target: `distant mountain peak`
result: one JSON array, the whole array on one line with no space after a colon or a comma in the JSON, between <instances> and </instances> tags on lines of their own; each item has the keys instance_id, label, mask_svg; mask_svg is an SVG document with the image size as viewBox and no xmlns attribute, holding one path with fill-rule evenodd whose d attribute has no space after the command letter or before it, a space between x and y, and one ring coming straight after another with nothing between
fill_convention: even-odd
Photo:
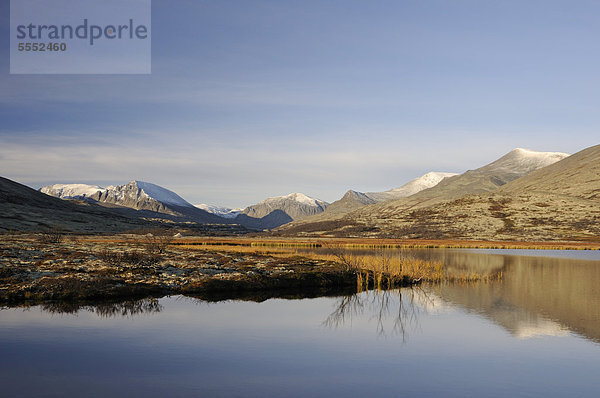
<instances>
[{"instance_id":1,"label":"distant mountain peak","mask_svg":"<svg viewBox=\"0 0 600 398\"><path fill-rule=\"evenodd\" d=\"M178 214L184 209L200 211L195 207L174 192L155 184L138 180L132 180L127 183L122 185L110 185L105 188L96 185L80 184L56 184L44 187L39 190L43 193L63 199L88 199L102 203L126 207L138 210L147 210L155 212L173 215Z\"/></svg>"},{"instance_id":2,"label":"distant mountain peak","mask_svg":"<svg viewBox=\"0 0 600 398\"><path fill-rule=\"evenodd\" d=\"M570 156L570 154L559 152L545 152L522 148L516 148L497 160L477 170L485 172L496 171L514 173L519 175L524 175L530 172L550 165Z\"/></svg>"},{"instance_id":3,"label":"distant mountain peak","mask_svg":"<svg viewBox=\"0 0 600 398\"><path fill-rule=\"evenodd\" d=\"M457 175L456 173L442 172L432 172L427 173L408 182L400 187L391 189L383 192L367 192L365 195L373 200L378 202L406 197L410 196L429 188L433 187L441 182L445 178Z\"/></svg>"},{"instance_id":4,"label":"distant mountain peak","mask_svg":"<svg viewBox=\"0 0 600 398\"><path fill-rule=\"evenodd\" d=\"M299 219L322 212L329 205L328 203L301 193L296 192L287 195L268 198L254 205L248 207L242 212L250 217L261 218L276 210L281 210L294 220Z\"/></svg>"},{"instance_id":5,"label":"distant mountain peak","mask_svg":"<svg viewBox=\"0 0 600 398\"><path fill-rule=\"evenodd\" d=\"M265 203L278 201L283 200L289 200L293 201L307 205L317 207L327 202L320 200L301 193L295 192L297 193L291 193L287 195L268 198L258 203Z\"/></svg>"},{"instance_id":6,"label":"distant mountain peak","mask_svg":"<svg viewBox=\"0 0 600 398\"><path fill-rule=\"evenodd\" d=\"M244 210L243 208L237 208L233 209L231 208L213 205L203 204L199 204L194 206L195 207L216 215L226 218L234 218Z\"/></svg>"},{"instance_id":7,"label":"distant mountain peak","mask_svg":"<svg viewBox=\"0 0 600 398\"><path fill-rule=\"evenodd\" d=\"M392 193L396 197L405 197L410 196L423 190L435 186L445 178L457 175L456 173L442 172L429 172L425 174L412 180L400 187L396 188L386 191L388 193Z\"/></svg>"}]
</instances>

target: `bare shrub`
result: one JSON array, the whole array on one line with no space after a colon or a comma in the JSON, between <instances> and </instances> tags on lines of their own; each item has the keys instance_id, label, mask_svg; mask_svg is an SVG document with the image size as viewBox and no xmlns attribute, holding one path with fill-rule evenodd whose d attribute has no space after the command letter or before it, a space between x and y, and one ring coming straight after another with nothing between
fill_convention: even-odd
<instances>
[{"instance_id":1,"label":"bare shrub","mask_svg":"<svg viewBox=\"0 0 600 398\"><path fill-rule=\"evenodd\" d=\"M136 266L149 266L157 263L161 258L157 255L149 254L138 251L124 252L113 252L106 250L104 250L98 253L98 257L109 265L116 266L124 264Z\"/></svg>"},{"instance_id":2,"label":"bare shrub","mask_svg":"<svg viewBox=\"0 0 600 398\"><path fill-rule=\"evenodd\" d=\"M171 230L165 229L155 228L147 230L144 236L142 243L143 246L148 253L155 254L161 254L165 252L167 248L172 242L174 238Z\"/></svg>"},{"instance_id":3,"label":"bare shrub","mask_svg":"<svg viewBox=\"0 0 600 398\"><path fill-rule=\"evenodd\" d=\"M41 232L37 235L37 239L38 243L47 244L54 244L61 243L65 237L65 233L63 229L57 226L55 226Z\"/></svg>"},{"instance_id":4,"label":"bare shrub","mask_svg":"<svg viewBox=\"0 0 600 398\"><path fill-rule=\"evenodd\" d=\"M353 255L341 245L337 245L332 243L324 242L323 247L327 248L330 253L335 257L336 261L344 266L348 270L355 270L360 269L360 262L357 257Z\"/></svg>"}]
</instances>

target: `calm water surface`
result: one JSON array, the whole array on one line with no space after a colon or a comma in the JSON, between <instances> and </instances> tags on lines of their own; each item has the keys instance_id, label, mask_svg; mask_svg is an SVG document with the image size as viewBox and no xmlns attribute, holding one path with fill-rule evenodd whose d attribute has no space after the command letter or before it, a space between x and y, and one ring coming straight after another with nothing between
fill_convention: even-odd
<instances>
[{"instance_id":1,"label":"calm water surface","mask_svg":"<svg viewBox=\"0 0 600 398\"><path fill-rule=\"evenodd\" d=\"M600 390L600 259L580 259L581 251L549 257L522 256L520 251L433 250L410 252L415 256L439 259L456 272L503 272L502 283L450 284L380 292L365 292L350 296L289 300L205 302L185 297L175 297L77 309L60 306L46 306L0 310L0 395L9 397L82 396L153 397L226 396L255 397L271 396L294 397L319 396L447 396L598 397Z\"/></svg>"}]
</instances>

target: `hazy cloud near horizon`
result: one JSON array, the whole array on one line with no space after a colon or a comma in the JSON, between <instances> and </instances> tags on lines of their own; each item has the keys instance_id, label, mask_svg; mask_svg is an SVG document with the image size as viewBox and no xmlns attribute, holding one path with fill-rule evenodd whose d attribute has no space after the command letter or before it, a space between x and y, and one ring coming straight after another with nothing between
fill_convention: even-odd
<instances>
[{"instance_id":1,"label":"hazy cloud near horizon","mask_svg":"<svg viewBox=\"0 0 600 398\"><path fill-rule=\"evenodd\" d=\"M163 185L191 201L243 207L268 197L298 191L332 202L349 189L376 191L394 188L429 171L461 172L487 164L516 147L573 153L596 143L600 121L598 92L600 55L594 51L600 28L593 16L600 15L600 3L581 3L574 7L559 1L503 2L384 1L371 3L357 1L296 3L263 1L218 2L153 1L153 75L145 76L8 75L8 41L0 43L5 73L0 76L0 175L36 187L52 183L84 182L105 185L139 179ZM0 31L8 35L8 20L0 18ZM8 15L8 2L0 3L0 13Z\"/></svg>"}]
</instances>

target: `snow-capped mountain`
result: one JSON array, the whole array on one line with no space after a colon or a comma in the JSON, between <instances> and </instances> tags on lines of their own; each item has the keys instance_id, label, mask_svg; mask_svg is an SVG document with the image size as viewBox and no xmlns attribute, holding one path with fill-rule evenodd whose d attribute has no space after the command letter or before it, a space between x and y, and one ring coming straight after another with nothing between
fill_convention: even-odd
<instances>
[{"instance_id":1,"label":"snow-capped mountain","mask_svg":"<svg viewBox=\"0 0 600 398\"><path fill-rule=\"evenodd\" d=\"M489 173L493 172L495 173L514 174L520 177L540 168L550 165L570 156L570 154L558 152L542 152L521 148L516 148L497 160L477 170Z\"/></svg>"},{"instance_id":2,"label":"snow-capped mountain","mask_svg":"<svg viewBox=\"0 0 600 398\"><path fill-rule=\"evenodd\" d=\"M294 220L300 219L317 213L323 212L328 205L328 203L318 199L313 198L301 193L292 193L288 195L268 198L254 205L244 209L243 214L256 218L261 218L266 216L276 210L281 210Z\"/></svg>"},{"instance_id":3,"label":"snow-capped mountain","mask_svg":"<svg viewBox=\"0 0 600 398\"><path fill-rule=\"evenodd\" d=\"M82 184L57 184L41 188L40 191L49 195L65 199L77 198L91 200L107 205L124 207L142 211L147 211L182 218L186 218L200 222L223 223L224 219L203 210L197 208L172 191L152 183L134 180L124 185L113 185L103 188L98 186Z\"/></svg>"},{"instance_id":4,"label":"snow-capped mountain","mask_svg":"<svg viewBox=\"0 0 600 398\"><path fill-rule=\"evenodd\" d=\"M401 186L401 187L382 192L367 192L366 195L376 201L388 200L403 197L407 197L417 193L425 189L430 188L438 184L445 178L457 175L457 173L439 172L430 172L422 176L416 178Z\"/></svg>"},{"instance_id":5,"label":"snow-capped mountain","mask_svg":"<svg viewBox=\"0 0 600 398\"><path fill-rule=\"evenodd\" d=\"M112 185L105 188L93 185L79 184L56 184L41 188L40 191L49 195L65 199L70 198L85 198L94 200L99 202L108 203L133 208L137 210L148 210L170 214L173 213L166 207L171 205L185 207L194 207L191 204L172 191L151 183L133 180L128 183L123 185Z\"/></svg>"},{"instance_id":6,"label":"snow-capped mountain","mask_svg":"<svg viewBox=\"0 0 600 398\"><path fill-rule=\"evenodd\" d=\"M189 207L193 207L193 205L186 201L174 192L155 184L141 181L132 181L124 186L116 187L108 187L109 191L112 188L116 190L124 187L128 190L130 185L140 190L140 194L161 202L165 204Z\"/></svg>"},{"instance_id":7,"label":"snow-capped mountain","mask_svg":"<svg viewBox=\"0 0 600 398\"><path fill-rule=\"evenodd\" d=\"M325 217L331 215L338 215L346 213L366 205L389 200L410 196L428 188L435 186L445 178L455 176L455 173L439 172L430 172L420 177L418 177L397 188L382 192L369 192L365 193L352 190L347 191L342 198L330 204L327 208L323 215Z\"/></svg>"},{"instance_id":8,"label":"snow-capped mountain","mask_svg":"<svg viewBox=\"0 0 600 398\"><path fill-rule=\"evenodd\" d=\"M569 156L567 153L553 152L542 152L519 148L516 148L493 162L479 168L467 171L462 174L446 178L433 187L421 191L407 198L415 206L422 207L444 201L456 199L468 194L480 194L494 191L505 184L528 174L535 170L548 166Z\"/></svg>"},{"instance_id":9,"label":"snow-capped mountain","mask_svg":"<svg viewBox=\"0 0 600 398\"><path fill-rule=\"evenodd\" d=\"M170 214L174 211L168 206L193 207L191 204L172 191L154 184L133 180L128 183L123 185L113 185L106 187L106 190L90 197L90 198L101 202L114 204L128 207L140 210L148 210Z\"/></svg>"},{"instance_id":10,"label":"snow-capped mountain","mask_svg":"<svg viewBox=\"0 0 600 398\"><path fill-rule=\"evenodd\" d=\"M55 185L46 186L41 188L40 191L45 194L63 199L88 198L95 194L99 192L105 191L105 188L96 185L80 184L53 184Z\"/></svg>"},{"instance_id":11,"label":"snow-capped mountain","mask_svg":"<svg viewBox=\"0 0 600 398\"><path fill-rule=\"evenodd\" d=\"M216 215L226 218L234 218L244 210L243 208L237 208L233 209L231 208L205 204L198 204L200 205L195 205L195 207Z\"/></svg>"}]
</instances>

